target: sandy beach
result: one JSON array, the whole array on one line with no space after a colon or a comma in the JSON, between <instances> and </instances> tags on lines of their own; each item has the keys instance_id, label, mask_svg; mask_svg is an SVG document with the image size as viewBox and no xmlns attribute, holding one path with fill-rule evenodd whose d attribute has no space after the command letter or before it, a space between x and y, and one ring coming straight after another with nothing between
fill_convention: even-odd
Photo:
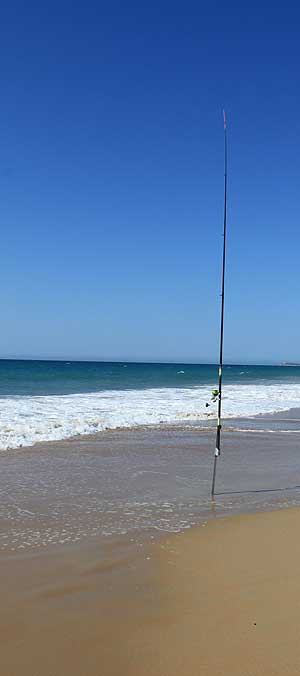
<instances>
[{"instance_id":1,"label":"sandy beach","mask_svg":"<svg viewBox=\"0 0 300 676\"><path fill-rule=\"evenodd\" d=\"M104 557L100 544L61 548L54 552L1 558L1 674L8 676L22 676L64 674L98 676L141 676L185 674L189 676L255 675L298 676L300 667L299 617L300 611L300 545L298 535L300 509L286 509L280 511L218 519L179 535L173 535L161 541L138 547L125 540L112 542Z\"/></svg>"},{"instance_id":2,"label":"sandy beach","mask_svg":"<svg viewBox=\"0 0 300 676\"><path fill-rule=\"evenodd\" d=\"M300 675L299 619L300 607L300 544L297 536L300 517L299 410L284 415L239 421L224 430L224 452L219 461L216 500L212 504L209 492L211 482L213 430L181 429L148 429L120 431L11 451L0 456L0 579L1 607L0 612L1 676L172 676L182 674L189 676Z\"/></svg>"}]
</instances>

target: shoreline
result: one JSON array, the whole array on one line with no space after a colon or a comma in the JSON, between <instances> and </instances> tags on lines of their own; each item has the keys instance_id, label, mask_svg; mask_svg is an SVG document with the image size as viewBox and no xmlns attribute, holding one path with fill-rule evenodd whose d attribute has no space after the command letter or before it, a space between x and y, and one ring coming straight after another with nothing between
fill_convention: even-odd
<instances>
[{"instance_id":1,"label":"shoreline","mask_svg":"<svg viewBox=\"0 0 300 676\"><path fill-rule=\"evenodd\" d=\"M49 676L55 673L96 676L101 672L104 676L176 676L183 673L189 676L251 675L294 676L299 674L300 657L299 630L300 588L300 544L296 534L300 518L300 509L290 509L218 519L180 534L173 534L157 542L138 546L115 541L104 555L100 542L63 547L58 551L16 555L9 560L2 559L0 626L2 630L2 673L14 676L31 676L33 671Z\"/></svg>"},{"instance_id":2,"label":"shoreline","mask_svg":"<svg viewBox=\"0 0 300 676\"><path fill-rule=\"evenodd\" d=\"M211 502L209 493L213 456L213 428L199 432L199 428L124 430L39 445L0 455L0 486L2 497L0 515L1 671L2 676L32 676L33 671L44 676L57 674L119 676L236 676L299 676L300 648L298 637L298 612L300 608L300 547L297 536L300 513L300 468L298 434L281 434L285 429L300 432L299 409L276 417L260 417L257 435L257 419L249 432L249 419L223 435L224 451L219 464L215 503Z\"/></svg>"},{"instance_id":3,"label":"shoreline","mask_svg":"<svg viewBox=\"0 0 300 676\"><path fill-rule=\"evenodd\" d=\"M1 676L22 676L64 674L96 676L219 676L299 676L300 654L298 618L300 610L300 546L297 536L300 513L300 468L298 434L280 434L291 428L300 433L299 409L276 417L261 417L249 432L249 419L223 435L224 450L218 467L217 488L214 504L210 498L214 429L154 429L111 431L86 438L47 443L0 455L0 510Z\"/></svg>"}]
</instances>

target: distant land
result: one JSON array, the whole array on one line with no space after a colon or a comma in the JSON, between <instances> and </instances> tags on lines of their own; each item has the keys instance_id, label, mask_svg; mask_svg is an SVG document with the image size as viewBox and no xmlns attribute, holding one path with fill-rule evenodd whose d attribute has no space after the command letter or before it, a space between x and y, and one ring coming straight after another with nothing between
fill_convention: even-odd
<instances>
[{"instance_id":1,"label":"distant land","mask_svg":"<svg viewBox=\"0 0 300 676\"><path fill-rule=\"evenodd\" d=\"M280 366L300 366L300 363L298 362L284 362L280 363Z\"/></svg>"}]
</instances>

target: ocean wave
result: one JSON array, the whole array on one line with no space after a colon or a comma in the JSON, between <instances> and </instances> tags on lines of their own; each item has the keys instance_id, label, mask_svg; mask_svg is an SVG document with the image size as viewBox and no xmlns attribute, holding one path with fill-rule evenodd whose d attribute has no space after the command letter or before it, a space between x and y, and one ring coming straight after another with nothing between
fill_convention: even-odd
<instances>
[{"instance_id":1,"label":"ocean wave","mask_svg":"<svg viewBox=\"0 0 300 676\"><path fill-rule=\"evenodd\" d=\"M0 399L0 450L29 446L41 441L60 440L79 435L85 435L109 429L125 428L152 425L173 424L210 419L216 417L216 405L212 404L208 409L204 406L211 396L211 387L204 386L191 388L169 388L137 390L114 390L96 393L59 396L32 396L4 397ZM292 384L271 385L225 385L223 391L223 418L245 417L285 410L299 406L300 396L300 384Z\"/></svg>"}]
</instances>

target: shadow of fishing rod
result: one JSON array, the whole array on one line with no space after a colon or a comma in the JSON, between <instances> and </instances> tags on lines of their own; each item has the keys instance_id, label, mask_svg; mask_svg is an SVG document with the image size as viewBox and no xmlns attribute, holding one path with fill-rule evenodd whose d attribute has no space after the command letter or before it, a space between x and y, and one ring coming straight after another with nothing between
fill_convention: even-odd
<instances>
[{"instance_id":1,"label":"shadow of fishing rod","mask_svg":"<svg viewBox=\"0 0 300 676\"><path fill-rule=\"evenodd\" d=\"M247 494L252 493L256 494L260 493L279 492L298 490L300 489L300 485L295 485L297 486L280 487L276 488L262 489L252 489L236 491L226 491L215 493L215 496L233 495L240 494Z\"/></svg>"}]
</instances>

